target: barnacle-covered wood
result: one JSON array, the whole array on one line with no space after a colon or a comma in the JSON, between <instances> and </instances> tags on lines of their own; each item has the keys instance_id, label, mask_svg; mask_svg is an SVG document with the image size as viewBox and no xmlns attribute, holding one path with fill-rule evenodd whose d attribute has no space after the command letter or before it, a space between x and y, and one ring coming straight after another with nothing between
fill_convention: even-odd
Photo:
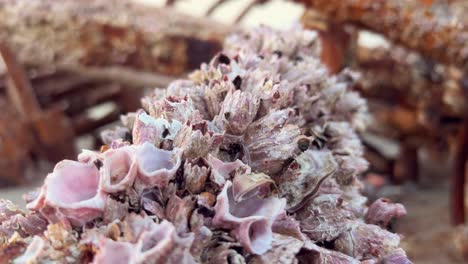
<instances>
[{"instance_id":1,"label":"barnacle-covered wood","mask_svg":"<svg viewBox=\"0 0 468 264\"><path fill-rule=\"evenodd\" d=\"M221 48L221 44L227 30L224 26L201 19L179 14L169 9L161 9L150 7L130 1L85 0L87 1L59 0L32 1L22 0L9 0L0 2L0 40L12 46L22 62L45 64L68 64L90 66L125 66L140 70L175 75L180 74L197 67L200 63L208 60Z\"/></svg>"},{"instance_id":2,"label":"barnacle-covered wood","mask_svg":"<svg viewBox=\"0 0 468 264\"><path fill-rule=\"evenodd\" d=\"M457 66L464 69L468 69L468 32L466 12L468 8L466 1L454 1L450 3L435 3L436 6L424 5L422 1L410 0L363 0L359 1L351 0L296 0L304 3L310 8L318 10L331 20L337 22L353 23L383 34L390 39L410 48L418 51L425 56L440 62Z\"/></svg>"}]
</instances>

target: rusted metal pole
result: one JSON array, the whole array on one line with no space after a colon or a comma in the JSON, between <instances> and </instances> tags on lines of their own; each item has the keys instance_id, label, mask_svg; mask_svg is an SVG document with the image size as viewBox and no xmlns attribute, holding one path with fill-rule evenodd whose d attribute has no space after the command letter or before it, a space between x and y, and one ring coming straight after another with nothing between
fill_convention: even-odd
<instances>
[{"instance_id":1,"label":"rusted metal pole","mask_svg":"<svg viewBox=\"0 0 468 264\"><path fill-rule=\"evenodd\" d=\"M466 171L466 167L468 159L468 118L466 118L463 125L462 129L459 131L458 142L456 149L454 161L451 197L452 223L456 225L464 224L466 222L465 209L466 209L465 202L465 195Z\"/></svg>"},{"instance_id":2,"label":"rusted metal pole","mask_svg":"<svg viewBox=\"0 0 468 264\"><path fill-rule=\"evenodd\" d=\"M16 57L7 45L3 43L0 43L0 53L6 66L9 77L11 81L10 85L7 85L7 92L11 101L15 108L22 117L23 119L27 119L36 114L40 111L39 105L30 83L23 68L19 63Z\"/></svg>"},{"instance_id":3,"label":"rusted metal pole","mask_svg":"<svg viewBox=\"0 0 468 264\"><path fill-rule=\"evenodd\" d=\"M303 3L308 7L319 11L331 21L338 23L351 23L382 34L391 40L419 52L426 57L442 63L456 66L468 70L468 23L465 13L468 8L466 1L456 1L441 8L433 8L415 0L340 0L295 0Z\"/></svg>"}]
</instances>

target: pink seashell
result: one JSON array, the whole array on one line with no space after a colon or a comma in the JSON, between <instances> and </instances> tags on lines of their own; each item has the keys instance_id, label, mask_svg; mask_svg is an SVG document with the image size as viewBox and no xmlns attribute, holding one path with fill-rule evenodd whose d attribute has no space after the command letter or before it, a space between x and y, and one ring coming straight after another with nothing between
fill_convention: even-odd
<instances>
[{"instance_id":1,"label":"pink seashell","mask_svg":"<svg viewBox=\"0 0 468 264\"><path fill-rule=\"evenodd\" d=\"M290 236L300 240L305 240L306 236L302 233L299 221L294 218L296 217L288 215L284 212L279 215L278 216L274 221L272 228L273 232L279 234Z\"/></svg>"},{"instance_id":2,"label":"pink seashell","mask_svg":"<svg viewBox=\"0 0 468 264\"><path fill-rule=\"evenodd\" d=\"M270 247L272 236L272 224L279 214L283 212L286 205L286 200L273 197L262 199L256 197L252 197L240 202L235 202L232 192L232 183L227 181L217 199L215 207L215 215L212 222L216 226L229 229L234 229L234 234L243 246L250 252L254 254L264 254Z\"/></svg>"},{"instance_id":3,"label":"pink seashell","mask_svg":"<svg viewBox=\"0 0 468 264\"><path fill-rule=\"evenodd\" d=\"M102 131L100 135L101 138L103 143L107 145L111 145L113 141L121 140L125 140L127 136L130 132L128 128L120 126L116 126L115 128Z\"/></svg>"},{"instance_id":4,"label":"pink seashell","mask_svg":"<svg viewBox=\"0 0 468 264\"><path fill-rule=\"evenodd\" d=\"M138 172L139 188L143 187L147 188L156 186L161 187L167 186L169 182L175 175L181 164L181 159L182 149L177 149L170 151L156 148L153 144L146 142L141 145L137 150L136 154L136 158L138 166Z\"/></svg>"},{"instance_id":5,"label":"pink seashell","mask_svg":"<svg viewBox=\"0 0 468 264\"><path fill-rule=\"evenodd\" d=\"M136 246L137 263L179 263L184 264L195 263L194 258L189 254L190 247L194 239L193 234L190 234L185 237L181 237L177 234L174 226L169 221L164 221L159 224L155 224L152 229L143 233Z\"/></svg>"},{"instance_id":6,"label":"pink seashell","mask_svg":"<svg viewBox=\"0 0 468 264\"><path fill-rule=\"evenodd\" d=\"M271 224L267 219L261 216L252 216L246 218L240 222L238 227L236 227L233 231L234 236L238 239L243 247L249 252L259 255L263 254L271 248L272 237L273 233L272 231Z\"/></svg>"},{"instance_id":7,"label":"pink seashell","mask_svg":"<svg viewBox=\"0 0 468 264\"><path fill-rule=\"evenodd\" d=\"M144 213L137 214L133 213L131 213L127 215L127 216L124 220L125 225L128 229L126 233L126 241L133 243L135 243L140 239L144 232L151 230L156 224L155 222Z\"/></svg>"},{"instance_id":8,"label":"pink seashell","mask_svg":"<svg viewBox=\"0 0 468 264\"><path fill-rule=\"evenodd\" d=\"M235 176L232 185L232 191L233 197L235 202L240 202L244 200L255 196L259 197L263 197L269 194L271 185L275 182L267 175L262 173L252 174L242 173Z\"/></svg>"},{"instance_id":9,"label":"pink seashell","mask_svg":"<svg viewBox=\"0 0 468 264\"><path fill-rule=\"evenodd\" d=\"M343 233L335 240L335 249L359 260L370 258L380 258L389 254L395 249L399 248L400 238L397 234L394 234L375 225L367 224L360 222L351 230Z\"/></svg>"},{"instance_id":10,"label":"pink seashell","mask_svg":"<svg viewBox=\"0 0 468 264\"><path fill-rule=\"evenodd\" d=\"M218 115L214 118L214 122L219 126L224 128L228 134L236 135L240 135L246 130L249 125L254 119L257 113L259 106L259 99L254 95L248 92L244 92L237 90L233 93L231 89L226 96L224 100L220 111Z\"/></svg>"},{"instance_id":11,"label":"pink seashell","mask_svg":"<svg viewBox=\"0 0 468 264\"><path fill-rule=\"evenodd\" d=\"M223 140L223 135L219 133L214 132L210 130L206 121L202 121L197 123L191 123L191 125L184 125L177 135L174 140L174 145L180 148L184 149L183 157L189 159L193 159L201 157L205 157L208 153L212 152L216 152Z\"/></svg>"},{"instance_id":12,"label":"pink seashell","mask_svg":"<svg viewBox=\"0 0 468 264\"><path fill-rule=\"evenodd\" d=\"M136 177L138 168L137 167L137 163L135 158L136 154L135 147L128 146L115 149L111 149L107 151L102 154L103 158L102 164L101 173L100 185L101 189L109 193L112 193L124 190L132 185Z\"/></svg>"},{"instance_id":13,"label":"pink seashell","mask_svg":"<svg viewBox=\"0 0 468 264\"><path fill-rule=\"evenodd\" d=\"M220 187L221 187L225 184L226 180L228 180L231 178L230 173L237 169L241 167L245 167L249 169L248 173L250 170L242 161L238 160L237 160L233 162L224 162L216 158L210 154L209 154L207 159L207 163L210 165L211 169L211 176L210 174L211 181L218 185Z\"/></svg>"},{"instance_id":14,"label":"pink seashell","mask_svg":"<svg viewBox=\"0 0 468 264\"><path fill-rule=\"evenodd\" d=\"M208 119L210 120L220 113L222 106L223 102L225 99L227 93L235 88L232 82L225 82L224 81L215 83L210 87L202 86L204 91L204 101L206 105L206 114L208 115Z\"/></svg>"},{"instance_id":15,"label":"pink seashell","mask_svg":"<svg viewBox=\"0 0 468 264\"><path fill-rule=\"evenodd\" d=\"M84 163L92 163L96 161L97 160L102 160L101 153L94 151L83 149L77 158L78 161Z\"/></svg>"},{"instance_id":16,"label":"pink seashell","mask_svg":"<svg viewBox=\"0 0 468 264\"><path fill-rule=\"evenodd\" d=\"M186 160L184 164L184 177L185 185L187 189L190 193L199 193L203 188L208 177L210 173L210 169L204 163L200 164L200 161L192 161Z\"/></svg>"},{"instance_id":17,"label":"pink seashell","mask_svg":"<svg viewBox=\"0 0 468 264\"><path fill-rule=\"evenodd\" d=\"M290 108L286 109L272 112L252 123L247 130L244 137L246 147L249 153L250 159L249 165L255 170L266 173L270 175L277 173L283 168L284 161L290 158L300 152L298 145L301 133L298 126L286 123L294 116L294 110Z\"/></svg>"},{"instance_id":18,"label":"pink seashell","mask_svg":"<svg viewBox=\"0 0 468 264\"><path fill-rule=\"evenodd\" d=\"M326 249L318 246L310 241L306 241L301 250L296 257L300 263L309 263L326 264L330 263L337 264L357 264L361 263L361 262L348 255L335 251Z\"/></svg>"},{"instance_id":19,"label":"pink seashell","mask_svg":"<svg viewBox=\"0 0 468 264\"><path fill-rule=\"evenodd\" d=\"M99 249L98 253L94 257L93 264L136 264L136 257L134 252L135 250L135 245L127 242L121 242L112 240L107 238L103 238L99 243Z\"/></svg>"},{"instance_id":20,"label":"pink seashell","mask_svg":"<svg viewBox=\"0 0 468 264\"><path fill-rule=\"evenodd\" d=\"M367 213L366 218L366 222L372 224L381 225L385 227L388 225L393 218L398 218L406 215L407 213L403 205L398 203L393 203L389 200L384 198L380 198L372 203L369 207Z\"/></svg>"},{"instance_id":21,"label":"pink seashell","mask_svg":"<svg viewBox=\"0 0 468 264\"><path fill-rule=\"evenodd\" d=\"M45 180L44 191L44 203L49 206L59 211L60 215L70 221L73 225L80 226L97 217L101 216L105 205L106 196L99 187L99 172L95 165L68 160L65 160L58 163L55 167L53 173L49 174ZM40 206L39 202L33 203L30 207Z\"/></svg>"},{"instance_id":22,"label":"pink seashell","mask_svg":"<svg viewBox=\"0 0 468 264\"><path fill-rule=\"evenodd\" d=\"M147 142L155 144L156 146L160 146L164 139L169 139L173 140L182 126L180 122L176 120L169 121L163 118L156 119L151 116L140 110L137 114L133 128L132 134L133 138L133 142L136 146Z\"/></svg>"},{"instance_id":23,"label":"pink seashell","mask_svg":"<svg viewBox=\"0 0 468 264\"><path fill-rule=\"evenodd\" d=\"M27 247L25 252L19 257L15 259L13 263L36 263L40 256L45 253L45 251L46 243L42 237L38 236L34 236L31 243Z\"/></svg>"},{"instance_id":24,"label":"pink seashell","mask_svg":"<svg viewBox=\"0 0 468 264\"><path fill-rule=\"evenodd\" d=\"M193 104L186 94L185 96L168 96L164 98L157 100L153 99L158 97L153 97L152 102L147 104L149 114L155 118L162 118L166 119L171 122L176 119L179 122L184 123L189 120L193 121L195 119L201 119L199 112L195 109Z\"/></svg>"}]
</instances>

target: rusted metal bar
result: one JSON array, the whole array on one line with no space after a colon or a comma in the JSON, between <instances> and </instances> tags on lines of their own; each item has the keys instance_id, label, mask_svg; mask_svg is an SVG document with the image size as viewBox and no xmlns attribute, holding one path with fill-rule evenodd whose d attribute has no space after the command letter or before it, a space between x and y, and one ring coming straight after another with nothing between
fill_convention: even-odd
<instances>
[{"instance_id":1,"label":"rusted metal bar","mask_svg":"<svg viewBox=\"0 0 468 264\"><path fill-rule=\"evenodd\" d=\"M419 181L419 170L418 151L418 147L410 143L403 140L402 144L400 144L400 150L399 157L397 158L392 176L393 176L393 181L400 184L408 181L412 181L416 183Z\"/></svg>"},{"instance_id":2,"label":"rusted metal bar","mask_svg":"<svg viewBox=\"0 0 468 264\"><path fill-rule=\"evenodd\" d=\"M329 20L338 23L350 23L358 25L382 34L395 42L417 51L426 57L445 64L454 65L468 71L468 21L466 16L468 5L465 1L457 1L441 8L424 5L421 1L409 0L362 0L358 1L352 0L295 0L303 3L309 8L316 9L326 16Z\"/></svg>"},{"instance_id":3,"label":"rusted metal bar","mask_svg":"<svg viewBox=\"0 0 468 264\"><path fill-rule=\"evenodd\" d=\"M468 159L468 118L466 118L462 128L459 132L458 140L455 154L453 170L453 176L451 190L451 203L452 223L455 225L463 224L466 223L466 218L465 214L466 206L465 194L466 180L467 175L466 175Z\"/></svg>"},{"instance_id":4,"label":"rusted metal bar","mask_svg":"<svg viewBox=\"0 0 468 264\"><path fill-rule=\"evenodd\" d=\"M2 57L7 69L8 75L11 81L11 85L7 85L8 94L11 101L15 108L21 115L26 121L33 115L37 114L40 110L40 108L30 83L21 65L17 61L16 57L10 49L6 44L0 42L0 53Z\"/></svg>"},{"instance_id":5,"label":"rusted metal bar","mask_svg":"<svg viewBox=\"0 0 468 264\"><path fill-rule=\"evenodd\" d=\"M30 1L26 0L10 0L0 4L0 39L10 45L23 63L45 65L59 65L66 64L97 67L118 66L130 68L136 71L140 71L173 75L179 75L197 67L203 62L207 61L221 49L223 39L232 28L203 18L196 18L181 14L172 9L151 7L128 0L89 0L85 1L59 0Z\"/></svg>"}]
</instances>

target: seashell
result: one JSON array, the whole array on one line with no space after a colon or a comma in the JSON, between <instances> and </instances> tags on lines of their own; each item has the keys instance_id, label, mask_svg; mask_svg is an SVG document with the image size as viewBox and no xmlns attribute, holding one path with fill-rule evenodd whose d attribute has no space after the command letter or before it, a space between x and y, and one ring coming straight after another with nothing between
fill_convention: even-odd
<instances>
[{"instance_id":1,"label":"seashell","mask_svg":"<svg viewBox=\"0 0 468 264\"><path fill-rule=\"evenodd\" d=\"M98 253L94 257L93 264L111 264L120 263L124 264L125 263L132 264L136 263L136 257L134 253L135 249L135 245L128 242L118 241L113 241L112 239L104 238L99 243L99 249Z\"/></svg>"},{"instance_id":2,"label":"seashell","mask_svg":"<svg viewBox=\"0 0 468 264\"><path fill-rule=\"evenodd\" d=\"M263 197L267 196L270 192L270 186L275 182L267 175L262 173L252 174L248 174L242 173L235 176L233 180L232 187L232 192L233 198L235 202L241 202L246 199L254 197Z\"/></svg>"},{"instance_id":3,"label":"seashell","mask_svg":"<svg viewBox=\"0 0 468 264\"><path fill-rule=\"evenodd\" d=\"M167 186L169 182L175 175L181 164L181 157L182 151L176 149L172 151L158 149L152 144L145 142L136 150L136 157L138 169L138 175L137 179L140 189L158 186L159 187L163 187Z\"/></svg>"},{"instance_id":4,"label":"seashell","mask_svg":"<svg viewBox=\"0 0 468 264\"><path fill-rule=\"evenodd\" d=\"M230 173L237 169L241 167L245 167L246 166L242 161L238 160L237 160L233 162L224 162L218 159L211 155L208 155L207 162L210 165L211 169L210 180L214 183L219 187L221 187L225 184L226 180L228 180L231 178ZM247 171L250 172L250 170Z\"/></svg>"},{"instance_id":5,"label":"seashell","mask_svg":"<svg viewBox=\"0 0 468 264\"><path fill-rule=\"evenodd\" d=\"M189 250L194 238L193 234L189 234L185 237L181 237L177 234L174 226L169 221L162 221L161 223L156 225L150 230L143 233L136 246L136 263L180 263L182 264L195 263L192 256L190 255Z\"/></svg>"},{"instance_id":6,"label":"seashell","mask_svg":"<svg viewBox=\"0 0 468 264\"><path fill-rule=\"evenodd\" d=\"M375 225L366 224L362 223L358 223L352 230L342 233L335 241L335 246L336 250L341 252L358 260L361 260L375 257L380 258L386 256L399 247L400 237Z\"/></svg>"},{"instance_id":7,"label":"seashell","mask_svg":"<svg viewBox=\"0 0 468 264\"><path fill-rule=\"evenodd\" d=\"M99 187L100 174L94 164L87 164L69 160L65 160L58 163L51 174L46 177L45 182L43 196L44 194L44 204L56 209L58 214L71 222L73 225L80 226L93 219L102 216L106 200L106 196Z\"/></svg>"},{"instance_id":8,"label":"seashell","mask_svg":"<svg viewBox=\"0 0 468 264\"><path fill-rule=\"evenodd\" d=\"M319 197L311 204L297 212L297 218L300 222L301 229L311 240L319 242L332 241L344 232L351 230L354 224L354 216L351 212L344 210L341 206L336 204L336 198L330 195L324 195L323 197Z\"/></svg>"},{"instance_id":9,"label":"seashell","mask_svg":"<svg viewBox=\"0 0 468 264\"><path fill-rule=\"evenodd\" d=\"M189 228L189 223L190 215L194 209L196 201L196 196L186 196L181 199L177 195L173 194L170 198L166 206L166 212L165 210L166 219L168 220L176 227L177 233L188 232Z\"/></svg>"},{"instance_id":10,"label":"seashell","mask_svg":"<svg viewBox=\"0 0 468 264\"><path fill-rule=\"evenodd\" d=\"M387 226L393 218L398 218L406 215L407 213L403 205L398 203L393 203L389 200L384 198L380 198L373 202L369 207L366 216L366 222L372 224L378 225Z\"/></svg>"},{"instance_id":11,"label":"seashell","mask_svg":"<svg viewBox=\"0 0 468 264\"><path fill-rule=\"evenodd\" d=\"M300 225L301 223L292 216L290 216L285 213L282 213L278 215L278 216L274 221L272 227L273 232L277 234L280 234L293 237L300 240L306 240L306 236L302 233Z\"/></svg>"},{"instance_id":12,"label":"seashell","mask_svg":"<svg viewBox=\"0 0 468 264\"><path fill-rule=\"evenodd\" d=\"M206 156L211 152L215 153L223 141L223 135L215 132L210 129L206 121L202 121L191 125L184 125L177 135L174 140L174 145L180 148L184 148L183 156L184 158L193 159Z\"/></svg>"},{"instance_id":13,"label":"seashell","mask_svg":"<svg viewBox=\"0 0 468 264\"><path fill-rule=\"evenodd\" d=\"M276 128L269 131L264 131L267 133L259 133L245 140L246 148L249 154L250 160L249 164L254 170L265 173L270 175L274 175L282 170L287 160L293 157L300 152L298 145L298 141L300 138L301 133L299 127L288 124L284 126L277 126Z\"/></svg>"},{"instance_id":14,"label":"seashell","mask_svg":"<svg viewBox=\"0 0 468 264\"><path fill-rule=\"evenodd\" d=\"M303 201L305 196L311 192L315 188L316 188L322 178L335 172L338 166L331 152L326 150L311 150L309 149L304 152L295 159L295 160L282 175L276 178L281 195L287 198L289 205L296 205Z\"/></svg>"},{"instance_id":15,"label":"seashell","mask_svg":"<svg viewBox=\"0 0 468 264\"><path fill-rule=\"evenodd\" d=\"M216 82L210 87L203 85L201 87L203 90L203 99L206 106L206 119L210 120L220 113L223 102L228 92L235 89L233 84L230 82L226 82L222 81L220 82Z\"/></svg>"},{"instance_id":16,"label":"seashell","mask_svg":"<svg viewBox=\"0 0 468 264\"><path fill-rule=\"evenodd\" d=\"M196 194L201 192L210 173L210 168L202 164L192 163L191 161L187 160L184 165L184 180L186 189L191 193Z\"/></svg>"},{"instance_id":17,"label":"seashell","mask_svg":"<svg viewBox=\"0 0 468 264\"><path fill-rule=\"evenodd\" d=\"M196 111L192 102L187 95L178 97L179 96L172 96L172 95L158 100L153 97L153 102L147 104L147 110L151 116L157 119L161 118L165 119L170 122L176 121L182 123L184 123L189 120L193 120L197 118L201 119L200 114Z\"/></svg>"},{"instance_id":18,"label":"seashell","mask_svg":"<svg viewBox=\"0 0 468 264\"><path fill-rule=\"evenodd\" d=\"M129 139L127 135L130 135L130 131L127 127L118 126L111 130L105 130L101 132L100 136L102 140L103 143L107 145L111 145L113 141L121 140L125 140Z\"/></svg>"},{"instance_id":19,"label":"seashell","mask_svg":"<svg viewBox=\"0 0 468 264\"><path fill-rule=\"evenodd\" d=\"M26 251L19 257L14 260L13 263L33 263L35 262L39 259L41 255L45 253L45 243L44 239L39 236L34 236L34 237L31 242L26 249Z\"/></svg>"},{"instance_id":20,"label":"seashell","mask_svg":"<svg viewBox=\"0 0 468 264\"><path fill-rule=\"evenodd\" d=\"M270 247L272 236L272 226L273 222L280 213L284 211L286 200L273 197L262 199L255 197L251 197L240 202L235 202L232 191L232 183L227 181L217 199L215 207L215 215L212 222L216 226L229 229L233 229L234 234L244 248L246 248L250 253L257 254L264 254Z\"/></svg>"},{"instance_id":21,"label":"seashell","mask_svg":"<svg viewBox=\"0 0 468 264\"><path fill-rule=\"evenodd\" d=\"M136 156L135 152L136 152L135 148L131 146L123 147L109 150L102 154L103 159L102 164L100 183L101 189L109 193L113 193L124 190L129 187L132 186L137 174L137 165L135 157Z\"/></svg>"},{"instance_id":22,"label":"seashell","mask_svg":"<svg viewBox=\"0 0 468 264\"><path fill-rule=\"evenodd\" d=\"M164 139L168 139L173 140L182 126L182 125L179 121L175 120L171 122L163 118L156 119L142 111L138 111L133 128L132 137L133 135L133 142L136 146L147 142L155 144L156 146L160 146Z\"/></svg>"},{"instance_id":23,"label":"seashell","mask_svg":"<svg viewBox=\"0 0 468 264\"><path fill-rule=\"evenodd\" d=\"M248 125L252 122L256 115L259 107L259 99L254 95L248 92L244 92L237 90L234 93L231 89L227 94L221 106L221 111L220 109L219 114L214 117L214 123L218 125L219 127L223 127L226 132L233 135L240 135L247 129Z\"/></svg>"}]
</instances>

